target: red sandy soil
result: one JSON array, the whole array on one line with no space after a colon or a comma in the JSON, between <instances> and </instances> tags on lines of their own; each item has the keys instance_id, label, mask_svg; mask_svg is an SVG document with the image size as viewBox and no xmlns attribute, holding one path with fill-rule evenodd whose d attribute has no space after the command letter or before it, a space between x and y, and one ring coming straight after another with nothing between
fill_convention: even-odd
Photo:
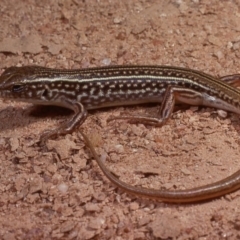
<instances>
[{"instance_id":1,"label":"red sandy soil","mask_svg":"<svg viewBox=\"0 0 240 240\"><path fill-rule=\"evenodd\" d=\"M0 99L0 106L0 239L26 239L213 239L240 239L240 191L203 203L187 204L169 204L154 200L129 195L114 186L103 174L85 146L77 131L72 134L49 140L43 148L35 144L44 130L57 127L70 117L71 112L56 108L34 106L30 104L7 101ZM87 67L122 64L142 64L169 65L193 68L217 76L240 72L239 64L240 50L240 1L175 0L165 1L144 0L140 1L128 0L91 0L87 1L69 0L63 1L1 0L0 5L0 72L11 66L37 65L69 69ZM105 122L111 116L129 112L137 114L154 114L157 110L157 105L149 106L142 106L113 108L90 112L88 118L81 127L97 148L98 153L107 156L106 165L124 181L133 185L159 189L186 189L210 183L224 178L240 168L239 157L239 143L240 125L239 116L230 113L226 118L222 118L215 109L195 107L177 109L168 123L160 128L153 127L121 121Z\"/></svg>"}]
</instances>

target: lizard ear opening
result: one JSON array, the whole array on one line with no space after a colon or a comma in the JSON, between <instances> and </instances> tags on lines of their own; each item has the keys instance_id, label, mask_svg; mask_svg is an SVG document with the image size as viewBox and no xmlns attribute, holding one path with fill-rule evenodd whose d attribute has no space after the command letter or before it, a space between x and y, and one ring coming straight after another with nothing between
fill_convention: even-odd
<instances>
[{"instance_id":1,"label":"lizard ear opening","mask_svg":"<svg viewBox=\"0 0 240 240\"><path fill-rule=\"evenodd\" d=\"M42 94L43 97L46 97L48 95L48 91L49 90L45 89Z\"/></svg>"}]
</instances>

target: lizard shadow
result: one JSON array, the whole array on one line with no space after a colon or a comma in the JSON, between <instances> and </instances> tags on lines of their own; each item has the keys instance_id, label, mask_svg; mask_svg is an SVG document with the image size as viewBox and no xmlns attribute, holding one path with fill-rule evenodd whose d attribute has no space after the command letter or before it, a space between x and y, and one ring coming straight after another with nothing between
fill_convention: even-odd
<instances>
[{"instance_id":1,"label":"lizard shadow","mask_svg":"<svg viewBox=\"0 0 240 240\"><path fill-rule=\"evenodd\" d=\"M1 118L0 130L3 131L11 130L26 127L36 122L43 121L47 119L64 119L72 115L74 113L70 110L65 108L55 106L51 106L33 105L35 106L20 107L16 107L10 106L0 111L0 120Z\"/></svg>"}]
</instances>

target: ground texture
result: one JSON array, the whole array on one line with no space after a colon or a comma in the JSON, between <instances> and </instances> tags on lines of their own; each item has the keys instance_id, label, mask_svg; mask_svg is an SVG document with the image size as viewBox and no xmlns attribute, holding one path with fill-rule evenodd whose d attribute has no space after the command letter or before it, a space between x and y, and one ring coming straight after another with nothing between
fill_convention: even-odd
<instances>
[{"instance_id":1,"label":"ground texture","mask_svg":"<svg viewBox=\"0 0 240 240\"><path fill-rule=\"evenodd\" d=\"M129 195L114 186L103 174L85 146L77 130L70 135L51 140L43 148L35 144L44 130L54 128L71 116L71 112L56 108L33 106L29 104L0 100L0 239L26 239L213 239L240 239L240 191L207 202L194 204L169 204L154 200ZM179 66L193 68L217 76L240 72L239 64L240 52L240 1L177 0L165 1L144 0L140 1L128 0L95 0L83 1L73 0L43 1L25 0L0 0L0 72L11 66L36 65L69 69L86 67L122 64L146 64ZM106 165L119 176L121 180L134 185L152 188L185 189L206 184L226 177L240 168L239 157L240 123L238 115L230 114L224 118L214 109L195 107L176 109L170 121L161 128L133 124L123 121L105 122L111 116L129 112L137 114L154 114L157 110L157 105L150 106L122 107L90 112L88 118L81 127L94 143L99 154L106 155Z\"/></svg>"}]
</instances>

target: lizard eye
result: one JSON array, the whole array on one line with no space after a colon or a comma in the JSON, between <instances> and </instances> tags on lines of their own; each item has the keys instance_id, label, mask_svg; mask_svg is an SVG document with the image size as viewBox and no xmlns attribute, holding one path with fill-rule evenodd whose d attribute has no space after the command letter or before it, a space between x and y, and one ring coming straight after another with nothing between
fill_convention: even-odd
<instances>
[{"instance_id":1,"label":"lizard eye","mask_svg":"<svg viewBox=\"0 0 240 240\"><path fill-rule=\"evenodd\" d=\"M12 87L12 91L17 93L22 91L24 88L24 86L22 85L15 85Z\"/></svg>"}]
</instances>

